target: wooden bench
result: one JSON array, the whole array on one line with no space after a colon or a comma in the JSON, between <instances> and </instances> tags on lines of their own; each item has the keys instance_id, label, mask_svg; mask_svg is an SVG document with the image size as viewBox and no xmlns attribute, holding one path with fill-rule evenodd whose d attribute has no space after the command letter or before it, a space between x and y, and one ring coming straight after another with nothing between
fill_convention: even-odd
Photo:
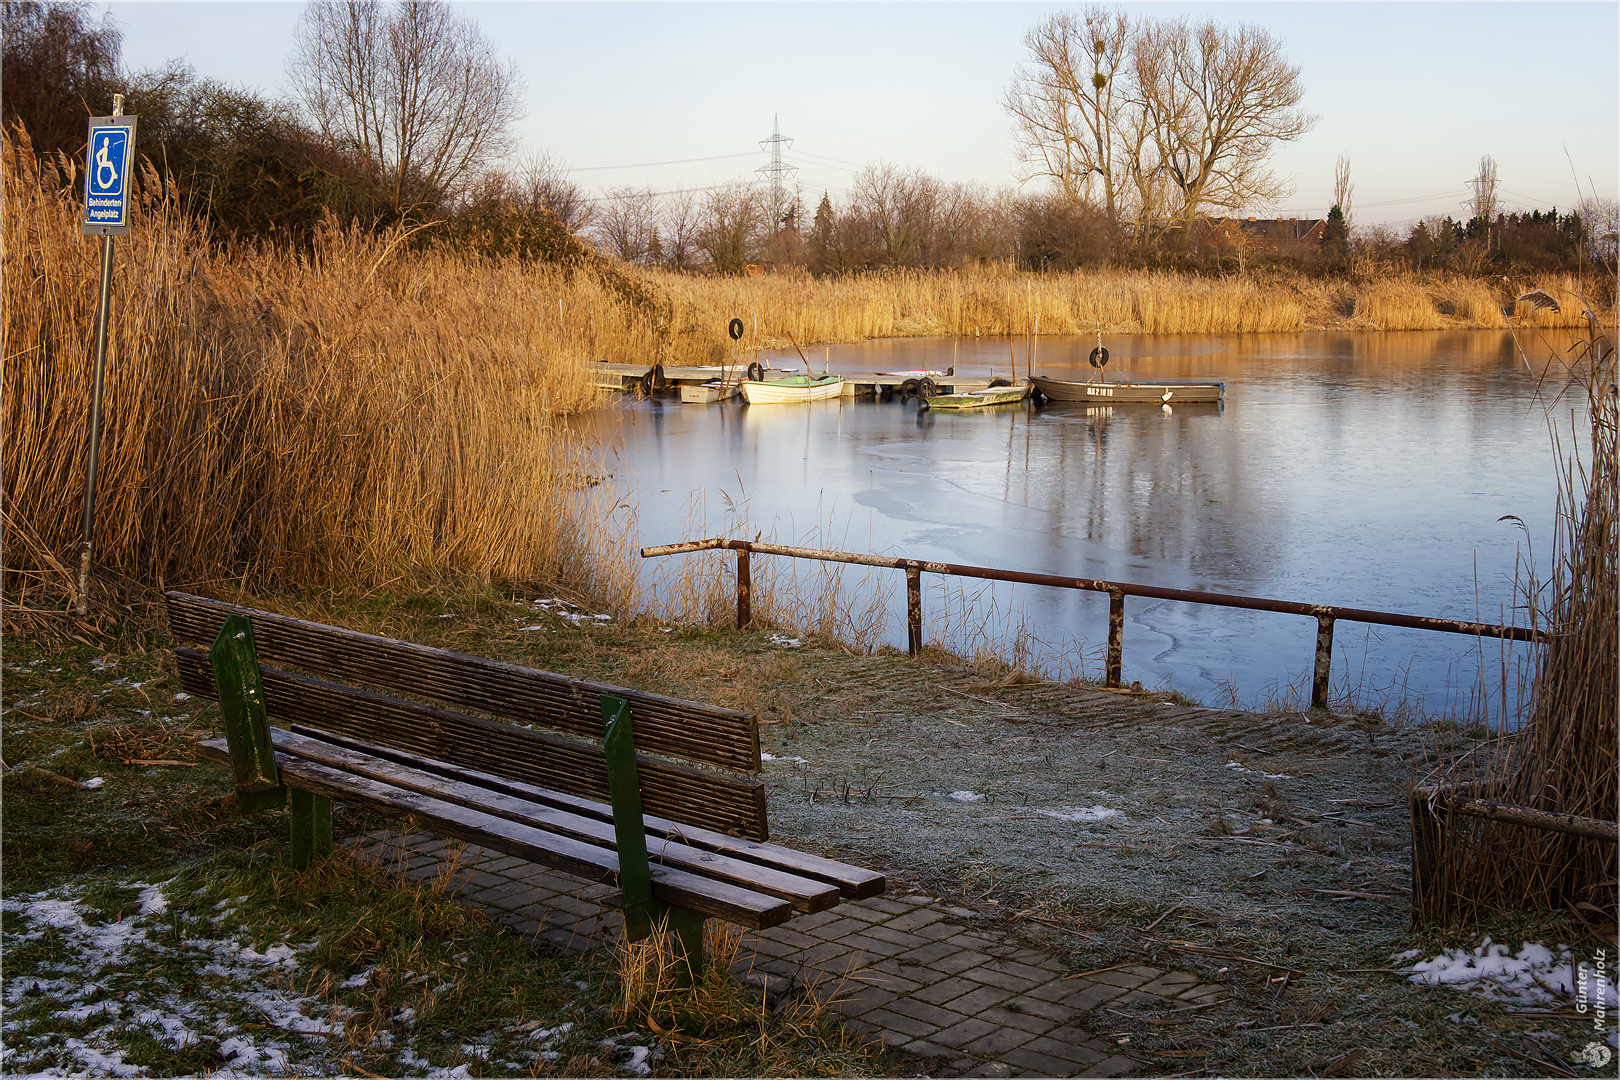
<instances>
[{"instance_id":1,"label":"wooden bench","mask_svg":"<svg viewBox=\"0 0 1620 1080\"><path fill-rule=\"evenodd\" d=\"M430 831L618 887L630 941L667 925L690 972L702 962L702 921L713 916L756 930L885 890L883 875L769 843L756 723L745 713L612 686L278 615L171 591L165 596L182 684L189 693L219 699L225 738L199 743L200 755L231 766L243 812L289 806L292 863L305 867L331 850L333 800L409 819Z\"/></svg>"}]
</instances>

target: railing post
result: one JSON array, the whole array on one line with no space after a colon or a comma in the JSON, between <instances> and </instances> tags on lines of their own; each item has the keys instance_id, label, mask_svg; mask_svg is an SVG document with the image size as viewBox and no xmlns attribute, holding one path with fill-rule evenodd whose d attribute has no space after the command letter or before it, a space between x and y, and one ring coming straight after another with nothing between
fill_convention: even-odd
<instances>
[{"instance_id":1,"label":"railing post","mask_svg":"<svg viewBox=\"0 0 1620 1080\"><path fill-rule=\"evenodd\" d=\"M920 569L909 566L906 570L907 588L907 610L908 654L915 656L921 652L923 645L923 633L920 576Z\"/></svg>"},{"instance_id":2,"label":"railing post","mask_svg":"<svg viewBox=\"0 0 1620 1080\"><path fill-rule=\"evenodd\" d=\"M1311 704L1312 708L1327 708L1327 702L1331 670L1333 635L1335 618L1329 614L1317 615L1318 622Z\"/></svg>"},{"instance_id":3,"label":"railing post","mask_svg":"<svg viewBox=\"0 0 1620 1080\"><path fill-rule=\"evenodd\" d=\"M1105 677L1105 685L1111 688L1120 688L1122 681L1122 663L1124 620L1124 592L1117 590L1110 590L1108 645L1107 663Z\"/></svg>"},{"instance_id":4,"label":"railing post","mask_svg":"<svg viewBox=\"0 0 1620 1080\"><path fill-rule=\"evenodd\" d=\"M739 631L747 628L751 621L751 574L748 550L742 549L737 551L737 627Z\"/></svg>"}]
</instances>

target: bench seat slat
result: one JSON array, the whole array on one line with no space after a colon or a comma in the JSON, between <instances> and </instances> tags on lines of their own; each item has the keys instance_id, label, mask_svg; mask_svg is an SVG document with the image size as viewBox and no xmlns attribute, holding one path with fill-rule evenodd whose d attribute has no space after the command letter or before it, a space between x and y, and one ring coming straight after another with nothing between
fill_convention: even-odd
<instances>
[{"instance_id":1,"label":"bench seat slat","mask_svg":"<svg viewBox=\"0 0 1620 1080\"><path fill-rule=\"evenodd\" d=\"M432 797L278 752L277 765L285 785L392 816L409 816L433 832L569 872L583 878L609 884L618 882L617 852ZM793 915L791 902L662 864L650 866L654 899L758 930L779 924ZM198 743L200 757L227 764L230 755L222 739Z\"/></svg>"},{"instance_id":2,"label":"bench seat slat","mask_svg":"<svg viewBox=\"0 0 1620 1080\"><path fill-rule=\"evenodd\" d=\"M244 613L252 620L260 663L283 668L302 668L321 675L500 717L521 724L535 724L593 738L601 737L599 696L605 692L631 701L638 748L750 773L761 771L757 724L744 712L680 700L648 691L638 691L306 621L174 591L166 595L171 632L176 640L208 645L230 613Z\"/></svg>"},{"instance_id":3,"label":"bench seat slat","mask_svg":"<svg viewBox=\"0 0 1620 1080\"><path fill-rule=\"evenodd\" d=\"M601 805L609 820L576 813L545 803L491 790L439 774L420 770L369 753L283 729L271 729L275 750L397 787L416 791L493 815L601 846L616 847L610 806ZM647 836L649 860L788 899L797 911L811 913L835 906L839 900L838 887L676 841Z\"/></svg>"},{"instance_id":4,"label":"bench seat slat","mask_svg":"<svg viewBox=\"0 0 1620 1080\"><path fill-rule=\"evenodd\" d=\"M887 878L879 872L805 853L765 841L750 841L648 813L644 815L645 826L655 842L674 840L836 886L843 899L863 899L883 894ZM503 793L612 823L611 808L604 803L474 769L461 767L398 749L382 747L327 731L294 724L293 732L384 758L424 772L436 773L495 792Z\"/></svg>"},{"instance_id":5,"label":"bench seat slat","mask_svg":"<svg viewBox=\"0 0 1620 1080\"><path fill-rule=\"evenodd\" d=\"M605 799L608 795L605 758L599 744L579 742L465 714L392 698L274 669L261 663L260 673L271 718L287 724L301 724L371 743L391 746L458 766L496 770L540 787L559 789L588 798ZM677 811L697 825L759 840L767 836L765 796L762 781L702 770L637 754L644 805L650 812L667 814ZM183 647L176 650L182 683L189 693L217 698L211 665L203 651Z\"/></svg>"}]
</instances>

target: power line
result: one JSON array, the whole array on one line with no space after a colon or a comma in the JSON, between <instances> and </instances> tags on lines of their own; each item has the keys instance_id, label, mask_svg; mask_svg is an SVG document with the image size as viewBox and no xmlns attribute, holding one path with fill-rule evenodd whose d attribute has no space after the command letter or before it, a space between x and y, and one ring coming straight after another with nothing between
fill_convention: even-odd
<instances>
[{"instance_id":1,"label":"power line","mask_svg":"<svg viewBox=\"0 0 1620 1080\"><path fill-rule=\"evenodd\" d=\"M700 187L673 189L666 191L636 192L638 196L644 195L659 196L675 195L691 193L698 193L717 190L729 186L725 183ZM620 196L606 195L583 199L583 202L594 204L614 200Z\"/></svg>"},{"instance_id":2,"label":"power line","mask_svg":"<svg viewBox=\"0 0 1620 1080\"><path fill-rule=\"evenodd\" d=\"M601 166L569 169L568 172L584 172L629 169L704 162L756 157L754 152L749 153L714 156L609 166Z\"/></svg>"}]
</instances>

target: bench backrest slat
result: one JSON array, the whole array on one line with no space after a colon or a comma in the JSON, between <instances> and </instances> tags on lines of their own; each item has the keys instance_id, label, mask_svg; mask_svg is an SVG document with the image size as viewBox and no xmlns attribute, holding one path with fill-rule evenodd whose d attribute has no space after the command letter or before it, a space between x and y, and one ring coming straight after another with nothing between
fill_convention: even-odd
<instances>
[{"instance_id":1,"label":"bench backrest slat","mask_svg":"<svg viewBox=\"0 0 1620 1080\"><path fill-rule=\"evenodd\" d=\"M322 677L506 719L597 739L601 737L600 694L607 693L628 699L634 711L638 749L676 757L716 767L756 774L761 769L757 723L747 713L590 681L311 622L173 591L166 594L171 631L176 640L205 645L212 642L227 615L242 612L252 620L260 663L282 669L303 670Z\"/></svg>"},{"instance_id":2,"label":"bench backrest slat","mask_svg":"<svg viewBox=\"0 0 1620 1080\"><path fill-rule=\"evenodd\" d=\"M348 737L590 799L608 800L608 775L601 745L549 734L289 673L265 665L261 656L260 674L271 719L283 725L302 725ZM735 836L764 840L768 835L764 789L759 780L696 769L674 762L638 754L643 803L648 812ZM190 694L217 697L207 654L184 646L176 650L182 684Z\"/></svg>"}]
</instances>

